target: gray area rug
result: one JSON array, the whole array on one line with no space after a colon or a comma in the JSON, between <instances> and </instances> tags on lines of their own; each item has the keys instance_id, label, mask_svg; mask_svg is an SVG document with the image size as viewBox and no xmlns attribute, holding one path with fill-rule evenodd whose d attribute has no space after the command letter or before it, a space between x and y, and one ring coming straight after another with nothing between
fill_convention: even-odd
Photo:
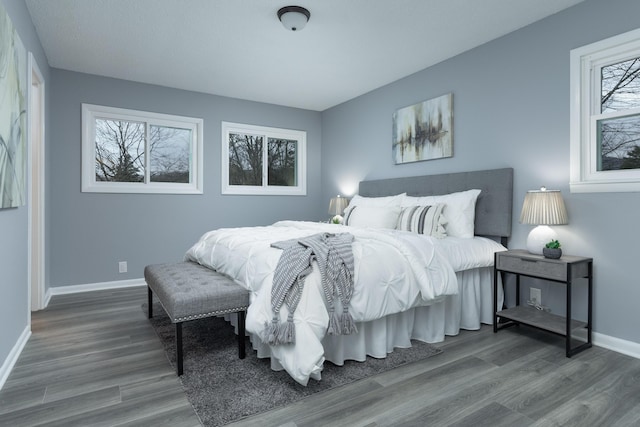
<instances>
[{"instance_id":1,"label":"gray area rug","mask_svg":"<svg viewBox=\"0 0 640 427\"><path fill-rule=\"evenodd\" d=\"M221 318L215 317L183 323L184 372L181 381L188 399L205 426L219 426L252 415L289 404L312 394L337 387L415 361L439 354L442 350L423 342L413 341L413 347L408 349L396 349L384 359L367 358L366 362L347 361L342 367L325 361L321 381L310 380L306 388L296 382L284 371L271 371L269 359L257 359L248 338L246 338L247 357L242 360L238 358L237 339L232 326ZM154 306L154 317L150 320L164 346L171 364L175 369L175 326L170 321L160 304L156 302ZM147 303L141 308L147 314Z\"/></svg>"}]
</instances>

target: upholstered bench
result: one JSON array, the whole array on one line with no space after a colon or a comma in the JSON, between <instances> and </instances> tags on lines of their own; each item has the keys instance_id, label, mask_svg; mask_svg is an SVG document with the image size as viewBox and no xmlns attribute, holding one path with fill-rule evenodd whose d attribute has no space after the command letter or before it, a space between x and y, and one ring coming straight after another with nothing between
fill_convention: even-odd
<instances>
[{"instance_id":1,"label":"upholstered bench","mask_svg":"<svg viewBox=\"0 0 640 427\"><path fill-rule=\"evenodd\" d=\"M249 293L227 276L192 262L173 263L149 265L145 267L144 274L148 289L148 318L152 318L153 314L152 304L154 292L171 320L176 326L176 353L177 375L183 375L182 322L231 313L238 313L238 336L239 358L243 359L245 355L245 313L249 303Z\"/></svg>"}]
</instances>

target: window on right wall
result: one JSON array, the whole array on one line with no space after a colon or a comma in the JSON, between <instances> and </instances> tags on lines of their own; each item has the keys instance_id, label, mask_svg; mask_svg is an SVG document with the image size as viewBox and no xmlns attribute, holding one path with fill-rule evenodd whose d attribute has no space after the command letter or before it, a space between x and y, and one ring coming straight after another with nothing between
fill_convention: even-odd
<instances>
[{"instance_id":1,"label":"window on right wall","mask_svg":"<svg viewBox=\"0 0 640 427\"><path fill-rule=\"evenodd\" d=\"M570 187L572 192L621 192L640 191L640 29L572 50L570 55L571 101L570 109L571 153Z\"/></svg>"}]
</instances>

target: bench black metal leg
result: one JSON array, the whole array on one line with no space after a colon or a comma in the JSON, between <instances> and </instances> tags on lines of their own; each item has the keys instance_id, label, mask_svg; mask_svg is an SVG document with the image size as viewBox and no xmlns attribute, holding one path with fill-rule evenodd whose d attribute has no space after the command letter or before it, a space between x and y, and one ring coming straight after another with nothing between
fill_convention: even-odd
<instances>
[{"instance_id":1,"label":"bench black metal leg","mask_svg":"<svg viewBox=\"0 0 640 427\"><path fill-rule=\"evenodd\" d=\"M183 358L182 335L182 322L176 322L176 355L177 375L180 376L183 374Z\"/></svg>"},{"instance_id":2,"label":"bench black metal leg","mask_svg":"<svg viewBox=\"0 0 640 427\"><path fill-rule=\"evenodd\" d=\"M150 320L153 316L153 308L152 304L153 298L153 294L151 289L148 285L148 317Z\"/></svg>"},{"instance_id":3,"label":"bench black metal leg","mask_svg":"<svg viewBox=\"0 0 640 427\"><path fill-rule=\"evenodd\" d=\"M239 357L240 359L244 359L246 354L245 351L245 311L241 311L237 313L238 317L238 335Z\"/></svg>"}]
</instances>

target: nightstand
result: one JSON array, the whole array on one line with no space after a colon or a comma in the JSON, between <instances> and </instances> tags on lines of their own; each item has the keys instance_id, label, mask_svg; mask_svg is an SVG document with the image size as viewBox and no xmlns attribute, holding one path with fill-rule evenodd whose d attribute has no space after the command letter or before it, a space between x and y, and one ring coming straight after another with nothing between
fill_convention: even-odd
<instances>
[{"instance_id":1,"label":"nightstand","mask_svg":"<svg viewBox=\"0 0 640 427\"><path fill-rule=\"evenodd\" d=\"M592 274L593 262L592 258L564 255L559 259L547 259L540 255L535 255L523 250L511 250L503 252L496 252L494 260L494 280L493 323L494 333L503 328L520 324L524 324L566 337L566 356L569 357L592 346L592 295L593 279ZM525 305L520 305L520 276L536 278L562 284L566 287L566 317L556 315ZM588 283L587 322L582 322L572 319L572 294L571 290L573 279L586 278ZM516 306L500 310L497 306L497 273L503 273L516 274ZM587 332L587 342L572 348L571 338L572 332L577 328L586 328ZM506 322L498 324L498 318Z\"/></svg>"}]
</instances>

